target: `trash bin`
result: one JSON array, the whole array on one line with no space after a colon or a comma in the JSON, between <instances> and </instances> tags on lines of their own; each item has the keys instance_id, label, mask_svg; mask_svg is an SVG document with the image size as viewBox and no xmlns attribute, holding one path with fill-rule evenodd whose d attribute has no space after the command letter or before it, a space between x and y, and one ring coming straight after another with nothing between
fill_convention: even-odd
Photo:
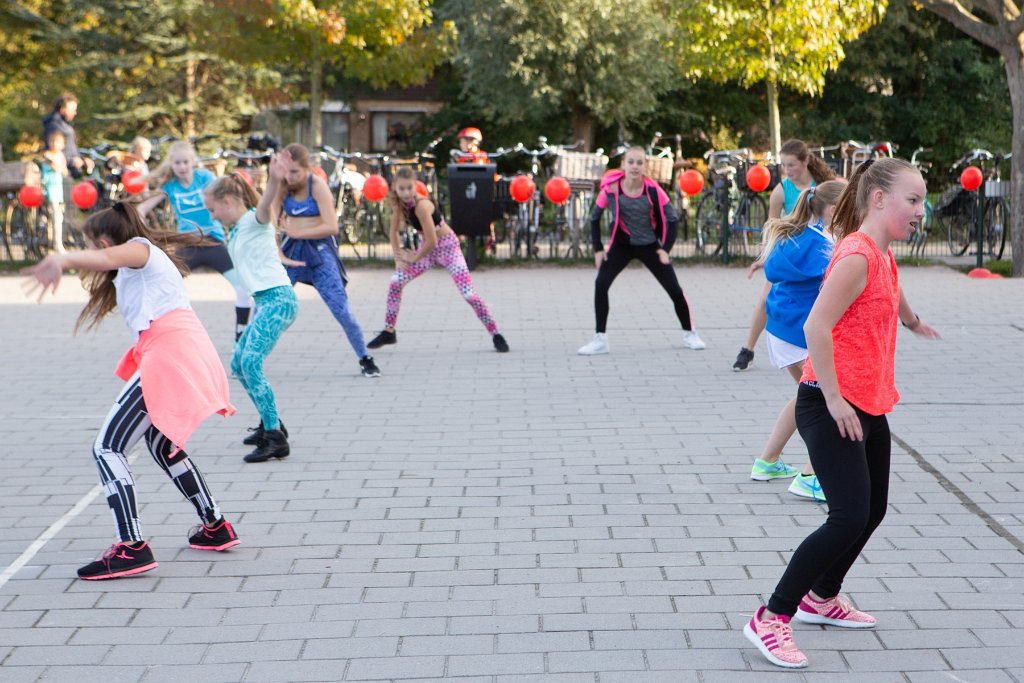
<instances>
[{"instance_id":1,"label":"trash bin","mask_svg":"<svg viewBox=\"0 0 1024 683\"><path fill-rule=\"evenodd\" d=\"M451 226L457 234L471 236L484 236L490 234L490 226L493 216L493 208L495 164L476 164L455 163L447 165L451 218Z\"/></svg>"}]
</instances>

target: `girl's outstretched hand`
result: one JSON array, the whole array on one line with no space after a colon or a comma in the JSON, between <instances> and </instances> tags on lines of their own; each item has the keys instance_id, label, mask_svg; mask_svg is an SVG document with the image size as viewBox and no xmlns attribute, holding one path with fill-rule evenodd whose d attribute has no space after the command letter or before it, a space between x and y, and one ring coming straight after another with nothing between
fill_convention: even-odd
<instances>
[{"instance_id":1,"label":"girl's outstretched hand","mask_svg":"<svg viewBox=\"0 0 1024 683\"><path fill-rule=\"evenodd\" d=\"M283 150L273 156L269 166L269 173L270 179L281 183L286 177L287 172L291 166L293 162L290 152Z\"/></svg>"},{"instance_id":2,"label":"girl's outstretched hand","mask_svg":"<svg viewBox=\"0 0 1024 683\"><path fill-rule=\"evenodd\" d=\"M938 332L925 321L918 319L918 324L914 326L911 330L912 333L919 336L930 339L942 339Z\"/></svg>"},{"instance_id":3,"label":"girl's outstretched hand","mask_svg":"<svg viewBox=\"0 0 1024 683\"><path fill-rule=\"evenodd\" d=\"M61 254L50 254L39 263L22 269L20 273L33 279L22 284L27 296L31 296L40 289L37 302L41 302L48 291L56 292L63 274L62 259Z\"/></svg>"}]
</instances>

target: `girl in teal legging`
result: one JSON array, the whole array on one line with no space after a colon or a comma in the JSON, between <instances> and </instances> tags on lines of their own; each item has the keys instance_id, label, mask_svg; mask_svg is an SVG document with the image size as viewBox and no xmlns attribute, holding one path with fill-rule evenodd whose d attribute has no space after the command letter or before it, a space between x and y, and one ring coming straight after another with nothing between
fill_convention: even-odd
<instances>
[{"instance_id":1,"label":"girl in teal legging","mask_svg":"<svg viewBox=\"0 0 1024 683\"><path fill-rule=\"evenodd\" d=\"M283 333L295 320L300 306L282 262L270 210L272 200L283 178L284 165L279 158L271 163L267 191L262 197L237 173L219 178L205 192L204 202L213 217L229 229L227 246L239 278L256 300L255 314L235 346L231 367L260 414L261 423L243 443L256 446L255 450L244 457L245 462L261 462L274 458L284 458L290 454L287 432L280 420L274 393L263 371L263 363Z\"/></svg>"}]
</instances>

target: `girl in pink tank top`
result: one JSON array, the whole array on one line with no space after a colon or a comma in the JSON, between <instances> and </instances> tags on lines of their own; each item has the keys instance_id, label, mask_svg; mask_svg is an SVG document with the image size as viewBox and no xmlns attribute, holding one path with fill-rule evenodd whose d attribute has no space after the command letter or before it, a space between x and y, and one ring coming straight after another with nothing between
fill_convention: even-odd
<instances>
[{"instance_id":1,"label":"girl in pink tank top","mask_svg":"<svg viewBox=\"0 0 1024 683\"><path fill-rule=\"evenodd\" d=\"M839 199L833 221L833 232L838 240L819 295L804 326L809 355L803 371L796 402L796 422L829 505L828 520L799 545L766 607L762 605L744 628L745 635L771 663L788 668L807 667L807 657L795 646L790 620L849 628L872 628L876 618L855 608L839 593L845 576L884 516L887 504L891 440L886 417L900 397L893 382L897 320L918 336L938 338L937 332L914 313L899 287L898 272L889 244L907 238L919 227L924 216L925 184L919 172L906 161L888 158L862 164Z\"/></svg>"}]
</instances>

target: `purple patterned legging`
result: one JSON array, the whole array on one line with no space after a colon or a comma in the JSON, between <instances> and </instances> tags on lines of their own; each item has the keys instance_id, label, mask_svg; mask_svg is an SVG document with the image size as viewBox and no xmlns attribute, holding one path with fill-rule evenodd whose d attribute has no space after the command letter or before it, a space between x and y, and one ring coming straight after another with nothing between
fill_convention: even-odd
<instances>
[{"instance_id":1,"label":"purple patterned legging","mask_svg":"<svg viewBox=\"0 0 1024 683\"><path fill-rule=\"evenodd\" d=\"M498 328L482 298L474 292L470 275L458 239L453 232L440 237L437 245L429 254L415 263L395 272L390 282L387 299L386 324L391 329L396 323L401 304L402 289L409 283L435 265L441 265L448 271L462 296L473 309L478 318L492 336L498 332Z\"/></svg>"}]
</instances>

